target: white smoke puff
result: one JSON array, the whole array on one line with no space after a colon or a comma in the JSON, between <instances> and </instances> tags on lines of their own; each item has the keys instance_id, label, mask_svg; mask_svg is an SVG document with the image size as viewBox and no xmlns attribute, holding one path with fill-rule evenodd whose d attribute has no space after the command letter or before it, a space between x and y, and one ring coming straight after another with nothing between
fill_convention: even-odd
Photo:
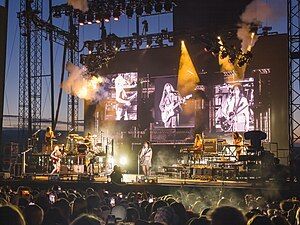
<instances>
[{"instance_id":1,"label":"white smoke puff","mask_svg":"<svg viewBox=\"0 0 300 225\"><path fill-rule=\"evenodd\" d=\"M240 17L241 21L237 33L237 37L243 42L241 43L242 47L241 48L243 52L246 52L248 47L252 48L257 40L257 36L254 36L254 38L251 38L250 24L260 25L264 22L268 22L271 25L279 19L285 15L285 8L286 3L285 0L272 0L272 3L267 3L260 0L254 0L247 6L245 10Z\"/></svg>"},{"instance_id":2,"label":"white smoke puff","mask_svg":"<svg viewBox=\"0 0 300 225\"><path fill-rule=\"evenodd\" d=\"M62 84L62 88L66 93L79 97L79 98L91 101L98 101L103 98L103 92L100 87L104 80L102 77L98 77L94 76L90 77L86 77L83 75L85 75L87 71L85 67L79 68L81 67L76 66L73 64L68 62L66 65L66 69L69 73L69 77Z\"/></svg>"},{"instance_id":3,"label":"white smoke puff","mask_svg":"<svg viewBox=\"0 0 300 225\"><path fill-rule=\"evenodd\" d=\"M86 0L68 0L68 4L72 6L75 9L81 10L83 12L87 12L89 8L88 7L88 1Z\"/></svg>"},{"instance_id":4,"label":"white smoke puff","mask_svg":"<svg viewBox=\"0 0 300 225\"><path fill-rule=\"evenodd\" d=\"M255 44L258 38L256 35L255 35L252 39L250 30L250 26L251 25L243 23L245 24L241 24L240 27L237 32L237 37L242 41L241 44L241 48L243 52L246 52L249 47L252 48Z\"/></svg>"},{"instance_id":5,"label":"white smoke puff","mask_svg":"<svg viewBox=\"0 0 300 225\"><path fill-rule=\"evenodd\" d=\"M275 22L282 17L286 16L286 1L284 0L274 0L270 1L270 3L263 2L262 0L254 0L247 6L244 12L240 17L243 23L251 23L268 21L270 23Z\"/></svg>"}]
</instances>

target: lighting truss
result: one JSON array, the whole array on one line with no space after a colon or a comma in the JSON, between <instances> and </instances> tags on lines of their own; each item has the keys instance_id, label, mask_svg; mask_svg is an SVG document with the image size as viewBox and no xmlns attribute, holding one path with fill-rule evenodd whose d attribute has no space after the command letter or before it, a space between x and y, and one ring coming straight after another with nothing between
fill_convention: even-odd
<instances>
[{"instance_id":1,"label":"lighting truss","mask_svg":"<svg viewBox=\"0 0 300 225\"><path fill-rule=\"evenodd\" d=\"M173 7L177 5L176 0L146 0L148 1L140 0L134 0L136 1L128 0L92 0L88 2L89 9L88 12L82 12L78 10L67 4L56 5L52 7L53 17L59 18L63 15L73 15L77 17L80 24L81 25L96 23L100 23L101 20L106 20L104 21L109 22L112 17L115 21L122 15L126 15L129 19L133 17L134 14L138 16L150 15L154 15L165 13L169 13L173 11Z\"/></svg>"},{"instance_id":2,"label":"lighting truss","mask_svg":"<svg viewBox=\"0 0 300 225\"><path fill-rule=\"evenodd\" d=\"M168 47L173 45L173 41L174 33L165 31L160 33L145 35L141 35L133 34L133 36L125 37L118 37L114 34L110 35L103 39L99 40L90 40L84 42L84 47L88 50L88 54L81 54L80 59L81 64L85 65L90 71L96 70L100 68L105 64L106 64L119 52L133 51L141 49L158 48Z\"/></svg>"},{"instance_id":3,"label":"lighting truss","mask_svg":"<svg viewBox=\"0 0 300 225\"><path fill-rule=\"evenodd\" d=\"M300 16L300 5L299 0L288 0L288 26L289 48L289 127L289 141L290 157L294 148L296 143L300 141L300 120L299 116L300 112L300 37L299 39L300 31L300 24L299 20Z\"/></svg>"}]
</instances>

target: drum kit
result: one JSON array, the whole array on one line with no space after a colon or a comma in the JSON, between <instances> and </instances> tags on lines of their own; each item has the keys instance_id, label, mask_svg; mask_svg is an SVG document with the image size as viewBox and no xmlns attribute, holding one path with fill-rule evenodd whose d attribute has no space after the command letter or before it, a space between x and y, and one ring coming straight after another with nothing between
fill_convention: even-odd
<instances>
[{"instance_id":1,"label":"drum kit","mask_svg":"<svg viewBox=\"0 0 300 225\"><path fill-rule=\"evenodd\" d=\"M105 161L106 153L97 135L89 135L85 137L75 134L72 133L67 136L66 144L64 147L64 151L67 155L67 157L72 158L76 157L78 159L76 160L70 160L73 162L74 166L81 167L79 168L84 167L84 163L85 164L87 168L92 164L93 169L95 164L97 166L102 168L103 166L103 162ZM83 171L78 169L79 173L84 172L84 168ZM95 171L93 171L89 173L93 173Z\"/></svg>"}]
</instances>

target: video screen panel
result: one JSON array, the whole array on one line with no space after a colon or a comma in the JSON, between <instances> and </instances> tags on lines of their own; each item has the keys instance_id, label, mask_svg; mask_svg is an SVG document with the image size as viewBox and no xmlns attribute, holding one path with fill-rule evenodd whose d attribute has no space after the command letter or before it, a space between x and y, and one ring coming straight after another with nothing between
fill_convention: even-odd
<instances>
[{"instance_id":1,"label":"video screen panel","mask_svg":"<svg viewBox=\"0 0 300 225\"><path fill-rule=\"evenodd\" d=\"M155 100L154 104L155 114L155 127L164 128L190 127L193 127L195 122L195 117L194 113L187 113L188 108L193 107L194 102L192 99L192 94L187 94L189 95L182 96L180 92L176 89L177 85L177 77L174 76L170 77L161 77L155 79Z\"/></svg>"},{"instance_id":2,"label":"video screen panel","mask_svg":"<svg viewBox=\"0 0 300 225\"><path fill-rule=\"evenodd\" d=\"M244 132L254 130L254 114L253 110L254 102L254 78L250 78L242 81L238 82L225 83L221 85L215 85L214 90L214 116L216 128L216 132Z\"/></svg>"},{"instance_id":3,"label":"video screen panel","mask_svg":"<svg viewBox=\"0 0 300 225\"><path fill-rule=\"evenodd\" d=\"M108 80L107 81L108 85L107 86L108 91L108 95L106 99L104 112L105 120L128 121L137 120L137 112L138 108L137 99L137 92L138 72L129 72L127 73L121 73L113 74L106 76Z\"/></svg>"}]
</instances>

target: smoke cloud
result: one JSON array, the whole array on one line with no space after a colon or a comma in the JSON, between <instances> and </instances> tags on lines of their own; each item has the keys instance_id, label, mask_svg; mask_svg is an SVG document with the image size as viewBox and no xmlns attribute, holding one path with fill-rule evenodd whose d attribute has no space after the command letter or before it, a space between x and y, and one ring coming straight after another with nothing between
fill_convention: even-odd
<instances>
[{"instance_id":1,"label":"smoke cloud","mask_svg":"<svg viewBox=\"0 0 300 225\"><path fill-rule=\"evenodd\" d=\"M271 25L285 15L286 1L284 0L273 0L268 3L261 0L254 0L247 6L245 10L240 17L241 21L237 33L237 37L242 41L241 48L243 52L250 51L255 44L257 40L256 34L252 39L251 37L251 25L255 25L258 26L265 22Z\"/></svg>"},{"instance_id":2,"label":"smoke cloud","mask_svg":"<svg viewBox=\"0 0 300 225\"><path fill-rule=\"evenodd\" d=\"M105 82L106 82L105 78L98 76L88 76L86 68L84 67L81 68L73 64L68 62L66 66L66 69L69 73L69 77L62 83L62 87L65 92L72 95L79 97L79 98L91 101L98 101L106 97L106 91L104 90Z\"/></svg>"},{"instance_id":3,"label":"smoke cloud","mask_svg":"<svg viewBox=\"0 0 300 225\"><path fill-rule=\"evenodd\" d=\"M88 7L88 1L86 0L68 0L68 4L72 6L75 9L81 10L83 12L87 12L89 8Z\"/></svg>"}]
</instances>

